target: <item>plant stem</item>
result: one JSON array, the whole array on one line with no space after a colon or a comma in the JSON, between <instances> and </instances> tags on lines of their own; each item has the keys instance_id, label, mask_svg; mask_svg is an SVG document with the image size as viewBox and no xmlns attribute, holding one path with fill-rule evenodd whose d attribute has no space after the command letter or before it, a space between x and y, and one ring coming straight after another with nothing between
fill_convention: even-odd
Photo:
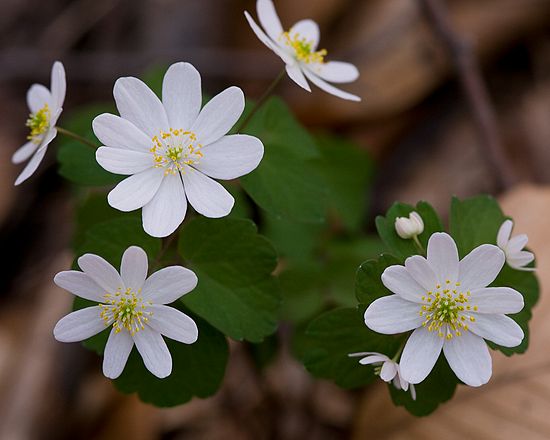
<instances>
[{"instance_id":1,"label":"plant stem","mask_svg":"<svg viewBox=\"0 0 550 440\"><path fill-rule=\"evenodd\" d=\"M154 261L152 265L153 270L155 270L159 265L162 259L166 253L170 246L177 237L178 236L178 232L176 231L169 236L162 239L162 247L159 253Z\"/></svg>"},{"instance_id":2,"label":"plant stem","mask_svg":"<svg viewBox=\"0 0 550 440\"><path fill-rule=\"evenodd\" d=\"M97 149L99 145L97 145L91 141L75 133L58 126L57 125L56 129L58 132L66 136L74 139L92 148Z\"/></svg>"},{"instance_id":3,"label":"plant stem","mask_svg":"<svg viewBox=\"0 0 550 440\"><path fill-rule=\"evenodd\" d=\"M417 235L414 235L412 238L414 242L421 254L424 254L424 249L422 245L419 240Z\"/></svg>"},{"instance_id":4,"label":"plant stem","mask_svg":"<svg viewBox=\"0 0 550 440\"><path fill-rule=\"evenodd\" d=\"M236 132L241 132L247 125L256 112L258 111L285 75L285 69L284 67L274 80L268 87L257 101L252 109L246 117L238 127Z\"/></svg>"}]
</instances>

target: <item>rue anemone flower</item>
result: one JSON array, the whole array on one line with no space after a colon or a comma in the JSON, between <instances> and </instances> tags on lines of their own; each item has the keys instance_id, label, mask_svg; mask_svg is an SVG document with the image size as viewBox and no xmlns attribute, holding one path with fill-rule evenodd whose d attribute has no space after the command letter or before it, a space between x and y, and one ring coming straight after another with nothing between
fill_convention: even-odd
<instances>
[{"instance_id":1,"label":"rue anemone flower","mask_svg":"<svg viewBox=\"0 0 550 440\"><path fill-rule=\"evenodd\" d=\"M413 211L409 215L408 217L397 217L394 224L396 231L400 238L405 239L410 239L416 237L422 233L424 229L424 225L423 221L421 217L417 212Z\"/></svg>"},{"instance_id":2,"label":"rue anemone flower","mask_svg":"<svg viewBox=\"0 0 550 440\"><path fill-rule=\"evenodd\" d=\"M511 220L506 220L499 229L497 237L497 244L500 249L502 249L506 257L506 263L511 267L517 270L528 271L535 271L534 267L525 267L532 262L535 258L534 254L528 251L524 251L523 248L527 245L528 239L527 234L521 234L511 237L512 230L514 225Z\"/></svg>"}]
</instances>

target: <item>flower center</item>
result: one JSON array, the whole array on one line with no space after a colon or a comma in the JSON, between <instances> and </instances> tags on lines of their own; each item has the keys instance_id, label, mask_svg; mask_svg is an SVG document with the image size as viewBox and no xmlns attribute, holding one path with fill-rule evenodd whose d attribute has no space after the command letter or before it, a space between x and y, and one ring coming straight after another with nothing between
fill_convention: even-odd
<instances>
[{"instance_id":1,"label":"flower center","mask_svg":"<svg viewBox=\"0 0 550 440\"><path fill-rule=\"evenodd\" d=\"M155 167L164 168L166 174L174 174L184 170L185 165L189 165L198 164L203 155L201 151L202 144L198 143L196 135L194 132L181 129L176 129L170 128L169 132L160 131L160 134L152 138L153 145L150 150L154 157Z\"/></svg>"},{"instance_id":2,"label":"flower center","mask_svg":"<svg viewBox=\"0 0 550 440\"><path fill-rule=\"evenodd\" d=\"M124 329L128 330L132 336L140 330L144 329L144 327L152 313L146 309L152 302L144 302L141 296L141 289L135 292L130 288L123 291L119 288L116 293L112 294L108 293L104 295L105 304L99 304L101 311L100 316L105 321L105 325L108 326L112 324L116 334Z\"/></svg>"},{"instance_id":3,"label":"flower center","mask_svg":"<svg viewBox=\"0 0 550 440\"><path fill-rule=\"evenodd\" d=\"M450 340L455 336L461 336L463 331L468 331L468 322L475 322L475 317L469 314L470 311L477 311L479 307L470 305L471 291L464 292L460 290L460 282L452 284L450 280L446 280L444 287L437 283L435 291L429 291L421 298L424 303L421 307L419 314L424 318L423 326L427 328L429 332L437 331L439 337L445 337Z\"/></svg>"},{"instance_id":4,"label":"flower center","mask_svg":"<svg viewBox=\"0 0 550 440\"><path fill-rule=\"evenodd\" d=\"M29 140L36 144L40 143L42 139L42 135L48 130L51 115L48 104L45 104L41 109L34 113L30 114L26 122L26 126L31 130L27 138Z\"/></svg>"},{"instance_id":5,"label":"flower center","mask_svg":"<svg viewBox=\"0 0 550 440\"><path fill-rule=\"evenodd\" d=\"M313 51L313 41L309 41L305 38L300 36L298 33L290 34L290 32L284 32L281 37L286 45L292 47L298 60L307 63L323 63L327 52L325 49L318 51Z\"/></svg>"}]
</instances>

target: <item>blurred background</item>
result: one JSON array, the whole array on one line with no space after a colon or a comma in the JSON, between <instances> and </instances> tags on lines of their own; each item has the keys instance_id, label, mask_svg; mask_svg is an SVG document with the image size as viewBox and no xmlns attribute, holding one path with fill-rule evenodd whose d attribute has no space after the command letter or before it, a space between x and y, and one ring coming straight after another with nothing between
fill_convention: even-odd
<instances>
[{"instance_id":1,"label":"blurred background","mask_svg":"<svg viewBox=\"0 0 550 440\"><path fill-rule=\"evenodd\" d=\"M495 379L481 390L460 390L456 398L428 418L416 419L392 405L383 384L358 391L344 391L328 382L314 380L284 351L266 368L262 377L251 375L240 345L234 343L224 385L216 396L170 409L156 409L119 393L101 374L101 359L75 344L56 344L51 333L54 324L71 306L71 296L52 285L53 274L69 267L72 220L71 188L56 174L55 155L48 154L45 165L21 188L12 185L20 169L10 163L11 154L25 141L27 110L24 94L34 81L48 85L52 61L63 60L68 78L66 113L90 102L111 102L113 82L120 76L139 76L153 67L180 61L192 62L202 74L204 89L213 95L232 83L243 88L247 97L257 98L281 69L281 61L258 41L244 19L243 9L255 14L254 0L0 0L0 248L2 252L0 271L0 439L222 439L441 438L550 438L550 358L548 354L545 287L550 285L550 276L541 271L542 299L535 311L530 352L505 363L495 354ZM413 203L421 199L429 201L445 217L451 195L464 197L485 191L498 196L506 213L515 217L518 231L527 232L541 269L550 263L548 220L550 208L550 108L550 0L447 0L451 23L478 61L495 111L500 142L512 166L513 184L502 187L498 169L486 165L483 140L447 49L415 0L276 0L276 6L285 28L301 18L314 18L321 26L321 47L328 49L330 59L350 61L359 67L361 79L343 88L363 97L361 104L345 102L316 89L310 95L286 78L277 90L306 125L347 136L371 154L376 167L366 228L374 231L373 220L396 200Z\"/></svg>"}]
</instances>

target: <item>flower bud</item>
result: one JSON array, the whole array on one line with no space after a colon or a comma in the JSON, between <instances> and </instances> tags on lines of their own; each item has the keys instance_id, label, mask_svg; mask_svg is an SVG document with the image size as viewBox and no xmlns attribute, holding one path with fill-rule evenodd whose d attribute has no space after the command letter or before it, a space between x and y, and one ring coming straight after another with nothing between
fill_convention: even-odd
<instances>
[{"instance_id":1,"label":"flower bud","mask_svg":"<svg viewBox=\"0 0 550 440\"><path fill-rule=\"evenodd\" d=\"M421 234L424 229L424 224L422 219L419 214L414 211L410 213L409 217L400 217L396 218L395 223L395 228L397 233L401 238L406 239L410 239Z\"/></svg>"}]
</instances>

